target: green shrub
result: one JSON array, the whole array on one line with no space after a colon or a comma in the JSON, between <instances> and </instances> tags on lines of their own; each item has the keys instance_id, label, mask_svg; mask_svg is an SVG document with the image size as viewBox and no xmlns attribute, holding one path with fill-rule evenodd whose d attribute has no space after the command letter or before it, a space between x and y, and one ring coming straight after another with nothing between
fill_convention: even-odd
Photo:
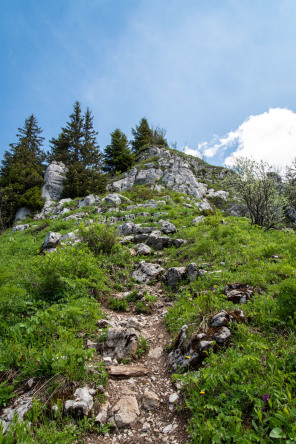
<instances>
[{"instance_id":1,"label":"green shrub","mask_svg":"<svg viewBox=\"0 0 296 444\"><path fill-rule=\"evenodd\" d=\"M30 292L32 292L36 299L43 299L52 302L60 300L66 297L77 297L86 296L91 289L95 289L97 293L107 289L105 285L106 279L100 265L97 260L86 247L76 247L66 248L36 259L25 278L26 286Z\"/></svg>"},{"instance_id":2,"label":"green shrub","mask_svg":"<svg viewBox=\"0 0 296 444\"><path fill-rule=\"evenodd\" d=\"M118 311L126 311L128 307L127 301L125 298L121 299L117 299L111 296L108 302L108 307L113 310Z\"/></svg>"},{"instance_id":3,"label":"green shrub","mask_svg":"<svg viewBox=\"0 0 296 444\"><path fill-rule=\"evenodd\" d=\"M280 317L285 319L287 322L289 318L294 320L296 316L296 283L295 278L290 278L285 280L280 284L279 288L279 292L277 297Z\"/></svg>"},{"instance_id":4,"label":"green shrub","mask_svg":"<svg viewBox=\"0 0 296 444\"><path fill-rule=\"evenodd\" d=\"M109 254L114 250L117 245L117 232L116 228L108 226L104 224L95 223L87 227L84 223L79 229L79 235L83 242L85 242L93 253L97 255L102 252L108 254Z\"/></svg>"}]
</instances>

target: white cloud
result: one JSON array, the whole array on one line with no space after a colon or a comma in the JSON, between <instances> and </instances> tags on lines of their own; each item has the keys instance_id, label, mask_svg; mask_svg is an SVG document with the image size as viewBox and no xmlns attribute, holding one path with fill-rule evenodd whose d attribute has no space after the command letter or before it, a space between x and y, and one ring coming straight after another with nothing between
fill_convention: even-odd
<instances>
[{"instance_id":1,"label":"white cloud","mask_svg":"<svg viewBox=\"0 0 296 444\"><path fill-rule=\"evenodd\" d=\"M263 160L272 165L282 167L290 164L292 160L296 157L296 113L288 109L278 108L271 108L269 111L259 115L251 116L247 119L234 131L228 133L225 137L221 138L214 137L211 142L203 142L198 145L198 150L205 156L210 158L220 154L224 157L224 164L230 165L234 157L252 157L255 161ZM234 148L233 152L229 156L229 151Z\"/></svg>"},{"instance_id":2,"label":"white cloud","mask_svg":"<svg viewBox=\"0 0 296 444\"><path fill-rule=\"evenodd\" d=\"M203 158L203 156L201 152L197 150L191 148L187 146L185 146L182 148L181 149L185 154L190 155L196 157Z\"/></svg>"}]
</instances>

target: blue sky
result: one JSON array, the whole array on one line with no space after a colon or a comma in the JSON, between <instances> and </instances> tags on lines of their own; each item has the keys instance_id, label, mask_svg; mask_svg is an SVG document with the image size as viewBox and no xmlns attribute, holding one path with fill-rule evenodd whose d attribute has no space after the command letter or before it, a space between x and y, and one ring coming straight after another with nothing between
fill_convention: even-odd
<instances>
[{"instance_id":1,"label":"blue sky","mask_svg":"<svg viewBox=\"0 0 296 444\"><path fill-rule=\"evenodd\" d=\"M151 124L166 128L168 142L177 142L178 148L188 147L186 152L202 153L209 162L221 164L233 150L247 150L246 140L251 140L254 153L259 153L265 159L279 162L284 154L288 164L291 159L296 145L296 2L292 0L210 0L52 0L12 0L2 2L0 22L1 63L0 159L10 142L16 142L17 127L23 126L25 118L34 113L44 131L46 150L50 138L58 135L72 111L74 101L79 99L84 110L88 105L92 110L101 148L110 142L110 132L118 127L131 138L130 131L144 115ZM279 159L270 156L269 140L286 143ZM277 143L271 148L276 151Z\"/></svg>"}]
</instances>

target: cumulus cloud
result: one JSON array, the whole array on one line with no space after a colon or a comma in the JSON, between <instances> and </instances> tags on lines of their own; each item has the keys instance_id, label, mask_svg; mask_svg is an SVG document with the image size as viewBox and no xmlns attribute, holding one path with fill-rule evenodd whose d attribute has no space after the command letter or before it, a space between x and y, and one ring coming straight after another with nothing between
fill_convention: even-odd
<instances>
[{"instance_id":1,"label":"cumulus cloud","mask_svg":"<svg viewBox=\"0 0 296 444\"><path fill-rule=\"evenodd\" d=\"M253 115L248 118L234 131L230 132L223 138L214 137L210 142L205 142L198 144L198 152L202 154L207 158L211 158L217 155L223 156L225 165L231 165L232 161L237 157L250 157L257 161L262 160L267 162L272 165L282 167L290 164L292 160L296 157L296 113L288 109L278 108L271 108L269 111L259 115Z\"/></svg>"},{"instance_id":2,"label":"cumulus cloud","mask_svg":"<svg viewBox=\"0 0 296 444\"><path fill-rule=\"evenodd\" d=\"M181 150L186 154L196 157L203 158L203 156L201 152L197 150L191 148L187 146L184 146Z\"/></svg>"}]
</instances>

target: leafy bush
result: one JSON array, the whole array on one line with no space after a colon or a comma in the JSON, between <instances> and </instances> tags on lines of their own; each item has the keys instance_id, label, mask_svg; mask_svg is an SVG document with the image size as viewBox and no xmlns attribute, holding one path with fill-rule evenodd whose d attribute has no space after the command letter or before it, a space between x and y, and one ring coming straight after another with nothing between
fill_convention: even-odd
<instances>
[{"instance_id":1,"label":"leafy bush","mask_svg":"<svg viewBox=\"0 0 296 444\"><path fill-rule=\"evenodd\" d=\"M67 297L79 297L87 295L90 289L94 289L98 292L106 289L105 283L106 279L96 259L86 247L73 247L61 250L54 253L48 254L44 257L36 259L26 277L26 285L29 291L33 293L37 299L41 298L51 302L57 301Z\"/></svg>"},{"instance_id":2,"label":"leafy bush","mask_svg":"<svg viewBox=\"0 0 296 444\"><path fill-rule=\"evenodd\" d=\"M108 254L109 254L114 250L117 245L117 232L115 228L99 223L95 223L90 226L86 226L84 223L79 229L79 235L83 242L85 242L93 253L97 255L102 252Z\"/></svg>"},{"instance_id":3,"label":"leafy bush","mask_svg":"<svg viewBox=\"0 0 296 444\"><path fill-rule=\"evenodd\" d=\"M127 301L125 298L121 299L117 299L111 296L108 302L108 307L113 310L118 311L126 311L128 307Z\"/></svg>"},{"instance_id":4,"label":"leafy bush","mask_svg":"<svg viewBox=\"0 0 296 444\"><path fill-rule=\"evenodd\" d=\"M279 309L279 313L282 318L287 321L290 319L295 319L296 315L296 283L295 278L290 278L285 280L280 284L278 296L277 297Z\"/></svg>"}]
</instances>

